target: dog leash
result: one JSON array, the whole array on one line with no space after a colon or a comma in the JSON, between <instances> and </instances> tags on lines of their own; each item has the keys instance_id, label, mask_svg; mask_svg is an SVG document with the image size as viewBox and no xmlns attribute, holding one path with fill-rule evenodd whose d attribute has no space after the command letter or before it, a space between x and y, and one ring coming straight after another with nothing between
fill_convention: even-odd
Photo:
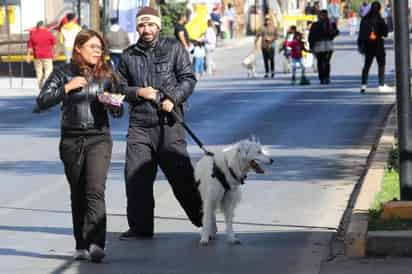
<instances>
[{"instance_id":1,"label":"dog leash","mask_svg":"<svg viewBox=\"0 0 412 274\"><path fill-rule=\"evenodd\" d=\"M190 128L184 121L177 113L174 109L170 113L176 121L180 123L191 137L196 143L204 152L206 155L210 156L214 156L214 153L213 153L205 148L203 143L201 141L194 133Z\"/></svg>"}]
</instances>

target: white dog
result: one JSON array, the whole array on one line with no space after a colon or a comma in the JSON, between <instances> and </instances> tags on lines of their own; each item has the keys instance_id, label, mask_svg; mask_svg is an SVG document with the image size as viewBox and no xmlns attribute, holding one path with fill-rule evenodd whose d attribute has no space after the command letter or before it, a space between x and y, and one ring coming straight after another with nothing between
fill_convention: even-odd
<instances>
[{"instance_id":1,"label":"white dog","mask_svg":"<svg viewBox=\"0 0 412 274\"><path fill-rule=\"evenodd\" d=\"M246 68L247 72L248 78L256 78L256 55L255 51L253 51L242 61L242 65Z\"/></svg>"},{"instance_id":2,"label":"white dog","mask_svg":"<svg viewBox=\"0 0 412 274\"><path fill-rule=\"evenodd\" d=\"M203 216L203 224L200 243L204 245L208 244L209 240L214 237L217 232L216 217L216 213L217 209L221 209L224 215L226 228L227 241L234 244L240 243L233 230L233 220L235 207L239 202L241 197L240 186L244 181L248 173L251 169L258 173L265 173L260 164L272 164L273 160L269 156L262 148L260 144L254 140L244 140L229 147L221 151L214 152L214 156L204 156L197 164L195 171L195 175L196 179L199 183L199 189L202 198L204 215Z\"/></svg>"}]
</instances>

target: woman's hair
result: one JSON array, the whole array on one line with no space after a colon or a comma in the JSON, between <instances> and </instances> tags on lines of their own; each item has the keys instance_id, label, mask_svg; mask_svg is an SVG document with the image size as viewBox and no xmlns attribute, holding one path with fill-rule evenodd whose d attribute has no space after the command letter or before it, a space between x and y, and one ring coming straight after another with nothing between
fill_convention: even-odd
<instances>
[{"instance_id":1,"label":"woman's hair","mask_svg":"<svg viewBox=\"0 0 412 274\"><path fill-rule=\"evenodd\" d=\"M113 77L113 73L110 65L106 61L107 52L107 48L106 43L102 36L97 32L93 30L89 29L83 29L76 36L73 48L72 63L78 67L82 76L88 77L92 76L95 78L100 79ZM102 54L98 62L92 67L88 64L86 62L82 57L79 52L76 51L76 48L80 48L88 41L93 37L97 37L100 41L102 46Z\"/></svg>"}]
</instances>

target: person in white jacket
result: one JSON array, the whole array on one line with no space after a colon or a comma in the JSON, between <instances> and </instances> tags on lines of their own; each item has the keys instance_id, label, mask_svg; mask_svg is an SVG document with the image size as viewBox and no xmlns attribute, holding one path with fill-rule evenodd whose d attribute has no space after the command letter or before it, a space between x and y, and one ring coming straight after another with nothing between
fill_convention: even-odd
<instances>
[{"instance_id":1,"label":"person in white jacket","mask_svg":"<svg viewBox=\"0 0 412 274\"><path fill-rule=\"evenodd\" d=\"M209 19L208 22L208 27L205 34L204 39L206 54L206 60L207 74L212 75L215 70L214 53L216 46L216 34L213 21Z\"/></svg>"}]
</instances>

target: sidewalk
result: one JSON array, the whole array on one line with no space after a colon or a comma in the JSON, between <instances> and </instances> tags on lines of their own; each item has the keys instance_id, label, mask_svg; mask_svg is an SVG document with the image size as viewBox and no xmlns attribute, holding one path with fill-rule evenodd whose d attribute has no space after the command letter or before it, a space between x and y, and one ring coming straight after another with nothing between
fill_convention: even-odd
<instances>
[{"instance_id":1,"label":"sidewalk","mask_svg":"<svg viewBox=\"0 0 412 274\"><path fill-rule=\"evenodd\" d=\"M39 91L37 84L36 78L19 78L15 77L11 79L7 77L0 77L0 97L7 97L36 96Z\"/></svg>"},{"instance_id":2,"label":"sidewalk","mask_svg":"<svg viewBox=\"0 0 412 274\"><path fill-rule=\"evenodd\" d=\"M232 39L228 39L220 40L218 43L217 50L222 49L228 49L241 47L249 43L251 43L254 41L255 37L253 36L243 36L243 37Z\"/></svg>"},{"instance_id":3,"label":"sidewalk","mask_svg":"<svg viewBox=\"0 0 412 274\"><path fill-rule=\"evenodd\" d=\"M341 257L334 260L334 261L324 264L321 268L320 274L389 274L393 273L400 274L412 273L412 258L378 258L356 259L350 259Z\"/></svg>"}]
</instances>

